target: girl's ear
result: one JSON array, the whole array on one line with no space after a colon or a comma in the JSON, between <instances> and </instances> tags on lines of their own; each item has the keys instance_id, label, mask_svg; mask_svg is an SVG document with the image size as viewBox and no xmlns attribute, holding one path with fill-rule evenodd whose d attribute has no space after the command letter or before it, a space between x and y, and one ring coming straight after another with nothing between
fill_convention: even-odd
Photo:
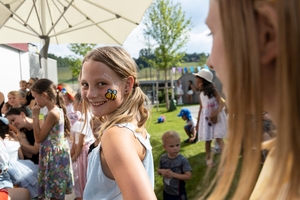
<instances>
[{"instance_id":1,"label":"girl's ear","mask_svg":"<svg viewBox=\"0 0 300 200\"><path fill-rule=\"evenodd\" d=\"M48 95L46 92L43 92L42 94L42 98L43 96L44 98L49 96Z\"/></svg>"},{"instance_id":2,"label":"girl's ear","mask_svg":"<svg viewBox=\"0 0 300 200\"><path fill-rule=\"evenodd\" d=\"M134 78L131 76L129 76L126 81L125 86L125 94L131 93L129 92L132 90L134 83Z\"/></svg>"},{"instance_id":3,"label":"girl's ear","mask_svg":"<svg viewBox=\"0 0 300 200\"><path fill-rule=\"evenodd\" d=\"M277 56L278 46L278 33L277 20L277 16L276 11L273 4L266 2L260 2L255 5L255 6L257 13L257 23L258 39L260 55L260 61L263 66L265 66L271 64L275 60Z\"/></svg>"}]
</instances>

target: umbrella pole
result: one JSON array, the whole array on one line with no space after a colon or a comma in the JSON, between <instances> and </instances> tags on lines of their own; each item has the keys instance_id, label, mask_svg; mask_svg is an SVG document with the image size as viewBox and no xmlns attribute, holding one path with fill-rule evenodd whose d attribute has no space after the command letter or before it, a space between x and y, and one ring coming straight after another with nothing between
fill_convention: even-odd
<instances>
[{"instance_id":1,"label":"umbrella pole","mask_svg":"<svg viewBox=\"0 0 300 200\"><path fill-rule=\"evenodd\" d=\"M43 56L41 58L40 62L42 62L43 75L41 76L44 78L48 78L48 65L47 60L49 44L49 42L48 40L48 45L46 39L47 38L42 38L42 52ZM46 33L46 25L45 8L45 1L43 0L40 1L41 9L41 19L42 33L44 37ZM47 39L49 40L49 38Z\"/></svg>"}]
</instances>

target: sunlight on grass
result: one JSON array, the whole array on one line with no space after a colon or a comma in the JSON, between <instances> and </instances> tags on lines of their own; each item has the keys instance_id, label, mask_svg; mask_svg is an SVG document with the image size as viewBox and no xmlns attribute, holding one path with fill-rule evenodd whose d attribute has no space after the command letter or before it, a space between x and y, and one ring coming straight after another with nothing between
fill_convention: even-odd
<instances>
[{"instance_id":1,"label":"sunlight on grass","mask_svg":"<svg viewBox=\"0 0 300 200\"><path fill-rule=\"evenodd\" d=\"M151 136L151 142L153 149L153 154L154 160L155 170L157 170L161 154L165 153L165 152L162 146L161 137L163 133L169 130L173 130L179 133L181 138L181 154L186 157L189 161L192 168L192 179L186 182L186 188L188 199L192 199L197 196L197 194L204 192L205 188L208 187L209 183L203 182L207 167L205 161L205 149L204 142L198 142L195 144L190 144L182 142L188 137L184 131L183 126L184 128L185 122L180 117L176 117L182 107L178 105L176 110L170 112L165 110L164 106L160 106L157 112L155 107L152 108L151 113L151 117L147 123L147 127L148 131ZM162 200L163 184L162 177L155 173L155 192L159 200ZM166 117L166 121L163 123L157 123L157 118L162 115ZM217 169L217 166L211 169L209 176L209 180L211 180ZM217 164L219 155L215 155L214 160Z\"/></svg>"}]
</instances>

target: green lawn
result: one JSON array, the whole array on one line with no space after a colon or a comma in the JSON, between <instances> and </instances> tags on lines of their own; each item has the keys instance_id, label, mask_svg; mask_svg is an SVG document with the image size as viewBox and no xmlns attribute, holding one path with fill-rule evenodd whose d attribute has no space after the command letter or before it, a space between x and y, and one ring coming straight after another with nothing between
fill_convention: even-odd
<instances>
[{"instance_id":1,"label":"green lawn","mask_svg":"<svg viewBox=\"0 0 300 200\"><path fill-rule=\"evenodd\" d=\"M199 142L195 144L188 144L183 142L187 137L186 133L185 133L183 128L186 122L181 119L181 117L176 117L182 107L178 105L176 110L170 112L166 111L165 107L162 105L158 108L158 112L154 106L151 111L151 117L147 124L148 131L151 136L151 142L153 149L153 154L154 160L155 170L157 169L160 157L165 152L162 146L161 137L163 133L169 130L174 130L180 134L182 143L181 144L181 154L185 156L189 161L191 165L192 169L192 179L186 182L186 188L188 196L188 199L192 199L196 197L198 193L205 191L205 188L208 187L208 181L204 182L204 177L207 169L205 161L205 151L204 142ZM163 200L162 196L163 186L162 177L155 173L155 192L159 200ZM157 123L157 118L162 115L166 116L166 121L163 123ZM213 176L217 169L217 167L213 167L209 174L209 180L211 180ZM219 156L217 153L214 157L214 161L218 163Z\"/></svg>"}]
</instances>

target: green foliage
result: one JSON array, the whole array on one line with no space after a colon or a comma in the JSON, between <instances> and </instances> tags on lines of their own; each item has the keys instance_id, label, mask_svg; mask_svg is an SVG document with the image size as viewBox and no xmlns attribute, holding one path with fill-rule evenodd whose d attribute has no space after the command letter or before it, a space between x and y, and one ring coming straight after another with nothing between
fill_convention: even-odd
<instances>
[{"instance_id":1,"label":"green foliage","mask_svg":"<svg viewBox=\"0 0 300 200\"><path fill-rule=\"evenodd\" d=\"M73 43L75 44L70 44L68 47L70 50L71 51L75 53L77 55L81 57L83 57L90 51L95 48L96 44L81 44Z\"/></svg>"},{"instance_id":2,"label":"green foliage","mask_svg":"<svg viewBox=\"0 0 300 200\"><path fill-rule=\"evenodd\" d=\"M148 48L148 52L153 53L156 57L153 59L148 59L148 65L150 60L153 67L165 70L165 81L167 81L167 70L174 66L178 66L184 55L185 54L179 51L185 46L189 39L189 32L191 29L191 20L185 18L185 12L182 11L181 3L174 4L171 0L155 0L151 5L148 10L146 16L144 33L146 44ZM169 106L168 97L166 93L166 108L168 109ZM151 41L154 41L153 45Z\"/></svg>"},{"instance_id":3,"label":"green foliage","mask_svg":"<svg viewBox=\"0 0 300 200\"><path fill-rule=\"evenodd\" d=\"M49 52L48 57L53 59L57 61L57 66L58 68L69 67L69 59L70 58L66 57L63 58L59 56L58 58L56 55L50 53Z\"/></svg>"},{"instance_id":4,"label":"green foliage","mask_svg":"<svg viewBox=\"0 0 300 200\"><path fill-rule=\"evenodd\" d=\"M72 56L69 60L69 65L71 69L73 78L74 77L76 77L79 75L81 68L81 62L82 62L80 58L82 58L90 51L95 48L96 44L71 44L67 46L69 47L68 48L77 55L80 57L78 57Z\"/></svg>"},{"instance_id":5,"label":"green foliage","mask_svg":"<svg viewBox=\"0 0 300 200\"><path fill-rule=\"evenodd\" d=\"M209 56L209 54L206 55L205 53L201 53L199 57L199 64L200 66L204 66L205 65L207 60Z\"/></svg>"},{"instance_id":6,"label":"green foliage","mask_svg":"<svg viewBox=\"0 0 300 200\"><path fill-rule=\"evenodd\" d=\"M156 47L154 53L156 57L157 68L167 69L173 66L176 66L183 57L185 53L179 52L189 40L189 32L191 29L191 20L185 18L185 14L182 10L180 3L174 4L169 0L157 0L152 3L147 12L145 23L146 29L144 29L144 34L148 41L153 40L156 42L151 46Z\"/></svg>"},{"instance_id":7,"label":"green foliage","mask_svg":"<svg viewBox=\"0 0 300 200\"><path fill-rule=\"evenodd\" d=\"M72 72L72 76L74 77L78 77L81 69L81 65L82 63L81 59L78 58L73 56L73 57L70 58L69 62L70 68Z\"/></svg>"}]
</instances>

